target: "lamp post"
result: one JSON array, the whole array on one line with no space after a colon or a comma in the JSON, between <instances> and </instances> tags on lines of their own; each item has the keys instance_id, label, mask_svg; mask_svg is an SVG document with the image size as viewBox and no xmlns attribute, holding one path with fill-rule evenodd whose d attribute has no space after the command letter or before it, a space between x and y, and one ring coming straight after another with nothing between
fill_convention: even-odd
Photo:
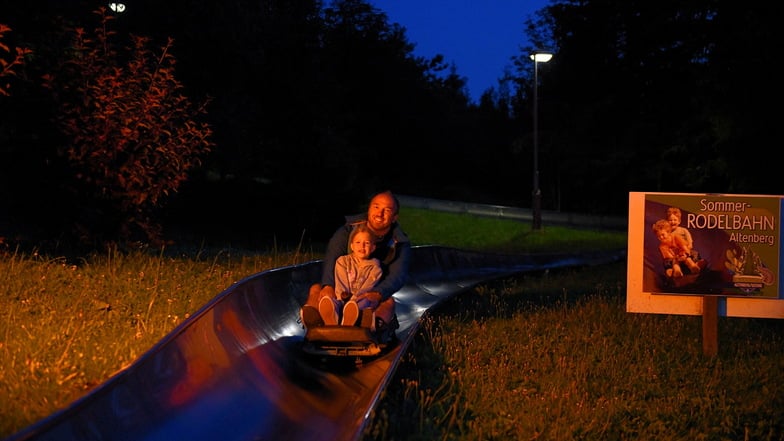
<instances>
[{"instance_id":1,"label":"lamp post","mask_svg":"<svg viewBox=\"0 0 784 441\"><path fill-rule=\"evenodd\" d=\"M540 230L542 226L541 209L541 190L539 186L538 149L538 65L540 62L545 63L549 61L553 56L552 52L536 50L530 54L530 58L534 62L533 111L533 139L534 143L533 152L533 176L532 209L533 213L532 230Z\"/></svg>"}]
</instances>

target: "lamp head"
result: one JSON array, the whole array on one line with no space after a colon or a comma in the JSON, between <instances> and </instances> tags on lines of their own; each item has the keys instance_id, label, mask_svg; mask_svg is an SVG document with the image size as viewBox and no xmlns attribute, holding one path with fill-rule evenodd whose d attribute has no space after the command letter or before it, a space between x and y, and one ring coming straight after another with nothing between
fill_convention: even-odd
<instances>
[{"instance_id":1,"label":"lamp head","mask_svg":"<svg viewBox=\"0 0 784 441\"><path fill-rule=\"evenodd\" d=\"M114 12L119 13L125 12L126 6L124 3L120 2L114 3L116 2L111 2L113 3L108 3L109 8Z\"/></svg>"},{"instance_id":2,"label":"lamp head","mask_svg":"<svg viewBox=\"0 0 784 441\"><path fill-rule=\"evenodd\" d=\"M543 62L545 63L551 60L553 56L553 52L541 50L535 50L530 55L530 59L535 62Z\"/></svg>"}]
</instances>

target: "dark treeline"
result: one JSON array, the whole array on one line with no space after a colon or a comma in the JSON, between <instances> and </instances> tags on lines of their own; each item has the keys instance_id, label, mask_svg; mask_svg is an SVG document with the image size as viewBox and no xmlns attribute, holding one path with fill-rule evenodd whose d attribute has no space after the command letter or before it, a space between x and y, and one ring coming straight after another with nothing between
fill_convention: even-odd
<instances>
[{"instance_id":1,"label":"dark treeline","mask_svg":"<svg viewBox=\"0 0 784 441\"><path fill-rule=\"evenodd\" d=\"M259 0L253 1L131 0L111 24L117 39L126 42L130 34L150 37L156 49L172 37L177 77L193 102L206 101L214 146L184 184L159 205L156 215L166 226L203 235L215 232L256 245L306 232L318 238L328 235L343 215L359 209L371 192L388 187L401 194L519 206L531 204L533 143L532 110L533 65L527 54L534 48L552 48L556 57L539 67L539 163L543 209L617 215L626 214L628 191L744 193L781 194L777 163L768 154L775 112L768 111L780 87L773 74L774 45L780 41L780 8L775 2L750 6L728 1L693 0L664 2L592 0L555 1L532 17L520 17L521 53L509 55L514 70L499 73L498 85L485 91L477 104L468 99L464 78L438 55L417 57L402 25L391 23L383 12L360 0L322 1ZM3 201L0 236L13 237L21 225L47 238L67 237L73 224L98 226L108 218L80 189L61 151L71 142L52 123L57 111L39 78L56 68L51 59L69 54L62 30L70 26L97 27L94 10L105 4L90 0L26 2L0 0L0 22L12 28L1 41L10 47L24 46L34 51L17 75L0 80L9 85L9 96L0 96L0 195Z\"/></svg>"}]
</instances>

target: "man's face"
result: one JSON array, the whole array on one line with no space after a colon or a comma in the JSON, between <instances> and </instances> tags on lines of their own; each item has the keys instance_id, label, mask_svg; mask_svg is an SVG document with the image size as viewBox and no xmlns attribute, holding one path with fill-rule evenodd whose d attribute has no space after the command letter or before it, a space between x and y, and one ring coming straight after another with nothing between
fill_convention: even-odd
<instances>
[{"instance_id":1,"label":"man's face","mask_svg":"<svg viewBox=\"0 0 784 441\"><path fill-rule=\"evenodd\" d=\"M395 210L395 203L393 198L387 194L379 194L374 197L369 204L368 213L368 225L376 232L385 232L397 219L397 214Z\"/></svg>"}]
</instances>

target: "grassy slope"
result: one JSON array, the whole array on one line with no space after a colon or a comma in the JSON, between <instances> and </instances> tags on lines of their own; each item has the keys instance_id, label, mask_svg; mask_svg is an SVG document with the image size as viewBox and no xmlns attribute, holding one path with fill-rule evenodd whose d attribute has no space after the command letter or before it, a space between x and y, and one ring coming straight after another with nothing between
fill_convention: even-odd
<instances>
[{"instance_id":1,"label":"grassy slope","mask_svg":"<svg viewBox=\"0 0 784 441\"><path fill-rule=\"evenodd\" d=\"M605 265L522 275L484 285L450 300L426 317L414 343L396 373L365 434L364 440L485 440L506 439L593 440L784 440L784 320L720 318L719 356L709 358L702 353L701 317L626 313L625 308L626 262ZM527 225L510 226L503 221L478 218L456 218L433 216L426 213L403 211L400 217L415 243L432 232L447 245L480 249L535 252L626 247L626 233L582 231L552 227L533 233Z\"/></svg>"}]
</instances>

